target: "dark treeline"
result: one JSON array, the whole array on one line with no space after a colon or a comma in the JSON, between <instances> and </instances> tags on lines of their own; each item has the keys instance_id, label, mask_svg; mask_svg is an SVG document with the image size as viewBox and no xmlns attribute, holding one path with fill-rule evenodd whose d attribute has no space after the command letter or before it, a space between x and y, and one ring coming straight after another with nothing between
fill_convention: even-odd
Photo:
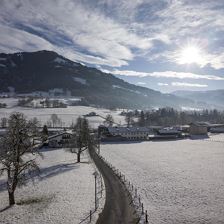
<instances>
[{"instance_id":1,"label":"dark treeline","mask_svg":"<svg viewBox=\"0 0 224 224\"><path fill-rule=\"evenodd\" d=\"M178 111L172 108L161 108L157 110L143 111L139 111L139 110L124 112L120 113L126 117L126 121L128 125L135 125L142 126L159 125L165 126L176 125L183 125L188 124L192 122L201 122L220 123L224 123L224 111L219 111L215 109L213 110L191 111Z\"/></svg>"}]
</instances>

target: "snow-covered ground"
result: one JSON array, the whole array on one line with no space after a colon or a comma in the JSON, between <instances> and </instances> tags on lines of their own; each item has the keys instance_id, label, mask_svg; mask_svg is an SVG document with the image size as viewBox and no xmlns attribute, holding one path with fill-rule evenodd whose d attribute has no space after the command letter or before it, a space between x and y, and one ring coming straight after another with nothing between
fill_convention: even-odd
<instances>
[{"instance_id":1,"label":"snow-covered ground","mask_svg":"<svg viewBox=\"0 0 224 224\"><path fill-rule=\"evenodd\" d=\"M138 188L138 192L141 196L145 207L148 211L149 219L149 223L158 224L177 224L184 223L188 224L197 223L224 223L224 134L219 135L213 135L210 139L200 140L190 140L190 139L174 141L164 141L144 142L103 144L101 148L101 154L117 168L132 182L134 186ZM214 141L214 139L222 139L222 141Z\"/></svg>"},{"instance_id":2,"label":"snow-covered ground","mask_svg":"<svg viewBox=\"0 0 224 224\"><path fill-rule=\"evenodd\" d=\"M18 103L18 99L14 98L0 98L0 103L4 103L8 105L6 106L9 108L16 106Z\"/></svg>"},{"instance_id":3,"label":"snow-covered ground","mask_svg":"<svg viewBox=\"0 0 224 224\"><path fill-rule=\"evenodd\" d=\"M210 137L206 140L211 141L220 142L224 142L224 134L222 133L210 133L209 136Z\"/></svg>"},{"instance_id":4,"label":"snow-covered ground","mask_svg":"<svg viewBox=\"0 0 224 224\"><path fill-rule=\"evenodd\" d=\"M95 184L93 173L95 172L95 168L87 153L84 154L80 164L76 163L76 154L72 154L64 149L57 149L53 150L43 150L44 159L38 159L41 169L41 179L35 179L34 185L31 180L26 186L16 189L16 201L18 204L4 211L0 212L0 223L20 224L24 224L33 223L31 224L50 223L59 224L63 223L67 224L78 223L88 215L90 210L94 210L94 202ZM8 204L7 192L0 188L0 210L4 209ZM1 184L4 179L0 179ZM95 221L97 217L97 214L95 214Z\"/></svg>"},{"instance_id":5,"label":"snow-covered ground","mask_svg":"<svg viewBox=\"0 0 224 224\"><path fill-rule=\"evenodd\" d=\"M15 111L24 113L28 118L30 118L37 117L39 121L40 121L42 125L46 123L50 118L51 114L57 114L60 119L62 120L63 124L63 126L69 126L73 123L75 123L77 118L80 116L87 114L91 112L95 112L105 118L107 114L111 114L113 117L116 123L121 124L125 123L124 122L124 117L119 115L120 111L111 111L107 109L98 108L82 106L70 106L66 108L30 108L16 107L4 108L0 109L0 118L5 117L9 117L10 113L15 112ZM103 124L104 119L98 116L94 116L96 117L88 117L88 121L89 120L92 127L96 128L101 124ZM3 102L3 99L1 99L0 102Z\"/></svg>"}]
</instances>

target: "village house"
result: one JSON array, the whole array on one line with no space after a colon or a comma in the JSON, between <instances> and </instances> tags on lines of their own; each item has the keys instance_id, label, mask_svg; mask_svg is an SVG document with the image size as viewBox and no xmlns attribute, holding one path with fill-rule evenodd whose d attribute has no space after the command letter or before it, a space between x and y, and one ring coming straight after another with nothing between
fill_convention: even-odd
<instances>
[{"instance_id":1,"label":"village house","mask_svg":"<svg viewBox=\"0 0 224 224\"><path fill-rule=\"evenodd\" d=\"M104 130L101 136L105 137L109 139L117 139L119 138L123 140L127 139L130 140L147 140L149 134L152 134L152 130L151 128L143 127L108 127L104 127L104 129L101 127L102 130Z\"/></svg>"},{"instance_id":2,"label":"village house","mask_svg":"<svg viewBox=\"0 0 224 224\"><path fill-rule=\"evenodd\" d=\"M210 132L213 133L224 133L224 124L214 124L210 126Z\"/></svg>"},{"instance_id":3,"label":"village house","mask_svg":"<svg viewBox=\"0 0 224 224\"><path fill-rule=\"evenodd\" d=\"M208 133L208 125L207 125L203 123L195 122L196 123L191 123L189 129L189 134L192 135L207 135Z\"/></svg>"},{"instance_id":4,"label":"village house","mask_svg":"<svg viewBox=\"0 0 224 224\"><path fill-rule=\"evenodd\" d=\"M158 131L159 136L160 135L169 136L177 136L181 134L181 131L177 130L176 128L170 127L165 127L167 128L163 128L159 130Z\"/></svg>"},{"instance_id":5,"label":"village house","mask_svg":"<svg viewBox=\"0 0 224 224\"><path fill-rule=\"evenodd\" d=\"M51 148L60 148L68 146L72 137L72 133L66 132L61 132L63 133L56 134L52 136L48 137L48 146Z\"/></svg>"}]
</instances>

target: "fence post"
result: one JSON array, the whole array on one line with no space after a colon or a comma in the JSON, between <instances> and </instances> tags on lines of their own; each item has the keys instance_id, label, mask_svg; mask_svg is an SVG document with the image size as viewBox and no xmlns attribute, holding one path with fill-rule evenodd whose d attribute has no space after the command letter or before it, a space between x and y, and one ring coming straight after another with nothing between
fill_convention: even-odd
<instances>
[{"instance_id":1,"label":"fence post","mask_svg":"<svg viewBox=\"0 0 224 224\"><path fill-rule=\"evenodd\" d=\"M97 185L96 178L97 178L95 174L94 178L95 176L95 212L97 209Z\"/></svg>"},{"instance_id":2,"label":"fence post","mask_svg":"<svg viewBox=\"0 0 224 224\"><path fill-rule=\"evenodd\" d=\"M92 211L90 209L90 223L92 219Z\"/></svg>"},{"instance_id":3,"label":"fence post","mask_svg":"<svg viewBox=\"0 0 224 224\"><path fill-rule=\"evenodd\" d=\"M145 220L147 224L148 222L148 218L147 209L145 212Z\"/></svg>"},{"instance_id":4,"label":"fence post","mask_svg":"<svg viewBox=\"0 0 224 224\"><path fill-rule=\"evenodd\" d=\"M144 207L142 202L142 214L144 214Z\"/></svg>"},{"instance_id":5,"label":"fence post","mask_svg":"<svg viewBox=\"0 0 224 224\"><path fill-rule=\"evenodd\" d=\"M141 200L139 195L139 207L141 204Z\"/></svg>"},{"instance_id":6,"label":"fence post","mask_svg":"<svg viewBox=\"0 0 224 224\"><path fill-rule=\"evenodd\" d=\"M137 188L135 188L135 197L137 197Z\"/></svg>"},{"instance_id":7,"label":"fence post","mask_svg":"<svg viewBox=\"0 0 224 224\"><path fill-rule=\"evenodd\" d=\"M103 187L103 183L102 174L101 176L101 197L102 199Z\"/></svg>"}]
</instances>

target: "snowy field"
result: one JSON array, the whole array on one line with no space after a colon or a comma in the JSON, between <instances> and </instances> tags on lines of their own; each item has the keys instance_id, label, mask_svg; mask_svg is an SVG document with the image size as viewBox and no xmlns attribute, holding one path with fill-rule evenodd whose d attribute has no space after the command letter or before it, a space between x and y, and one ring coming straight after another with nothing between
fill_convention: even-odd
<instances>
[{"instance_id":1,"label":"snowy field","mask_svg":"<svg viewBox=\"0 0 224 224\"><path fill-rule=\"evenodd\" d=\"M16 106L18 103L18 99L14 98L0 98L0 103L4 103L8 105L6 106L9 108Z\"/></svg>"},{"instance_id":2,"label":"snowy field","mask_svg":"<svg viewBox=\"0 0 224 224\"><path fill-rule=\"evenodd\" d=\"M215 224L220 223L224 223L224 134L214 135L209 139L203 140L192 140L188 139L184 140L172 141L137 142L133 143L103 144L101 148L101 154L117 168L138 188L138 192L141 196L145 207L148 211L149 217L149 223L156 224L175 224L210 223Z\"/></svg>"},{"instance_id":3,"label":"snowy field","mask_svg":"<svg viewBox=\"0 0 224 224\"><path fill-rule=\"evenodd\" d=\"M11 208L7 209L4 211L0 212L0 223L19 224L26 224L30 223L35 224L45 223L64 224L78 223L89 214L89 211L94 209L94 189L95 189L93 173L95 169L87 153L84 154L80 164L76 163L75 164L76 154L72 154L62 149L43 151L44 159L40 159L41 174L41 178L35 180L34 184L30 181L26 186L17 189L15 195L17 204ZM0 188L0 210L3 210L8 204L8 199L7 192ZM0 179L0 183L3 183L3 179Z\"/></svg>"},{"instance_id":4,"label":"snowy field","mask_svg":"<svg viewBox=\"0 0 224 224\"><path fill-rule=\"evenodd\" d=\"M224 142L224 134L220 134L210 133L209 136L208 140L207 138L206 140L210 141L219 142Z\"/></svg>"},{"instance_id":5,"label":"snowy field","mask_svg":"<svg viewBox=\"0 0 224 224\"><path fill-rule=\"evenodd\" d=\"M124 117L119 115L120 111L111 111L107 109L98 108L82 106L70 106L66 108L27 108L19 107L1 108L0 111L0 119L3 117L8 117L10 113L15 112L21 112L23 113L29 118L37 117L39 121L40 121L42 125L46 123L50 118L51 114L57 114L60 119L62 120L63 124L63 126L69 126L73 123L75 123L77 118L80 116L87 114L91 112L95 112L105 118L107 114L111 114L113 117L115 122L119 124L123 124L124 122ZM103 124L104 119L98 116L93 116L95 117L87 117L90 122L90 123L93 128L97 128L100 124ZM0 102L2 102L1 98Z\"/></svg>"}]
</instances>

